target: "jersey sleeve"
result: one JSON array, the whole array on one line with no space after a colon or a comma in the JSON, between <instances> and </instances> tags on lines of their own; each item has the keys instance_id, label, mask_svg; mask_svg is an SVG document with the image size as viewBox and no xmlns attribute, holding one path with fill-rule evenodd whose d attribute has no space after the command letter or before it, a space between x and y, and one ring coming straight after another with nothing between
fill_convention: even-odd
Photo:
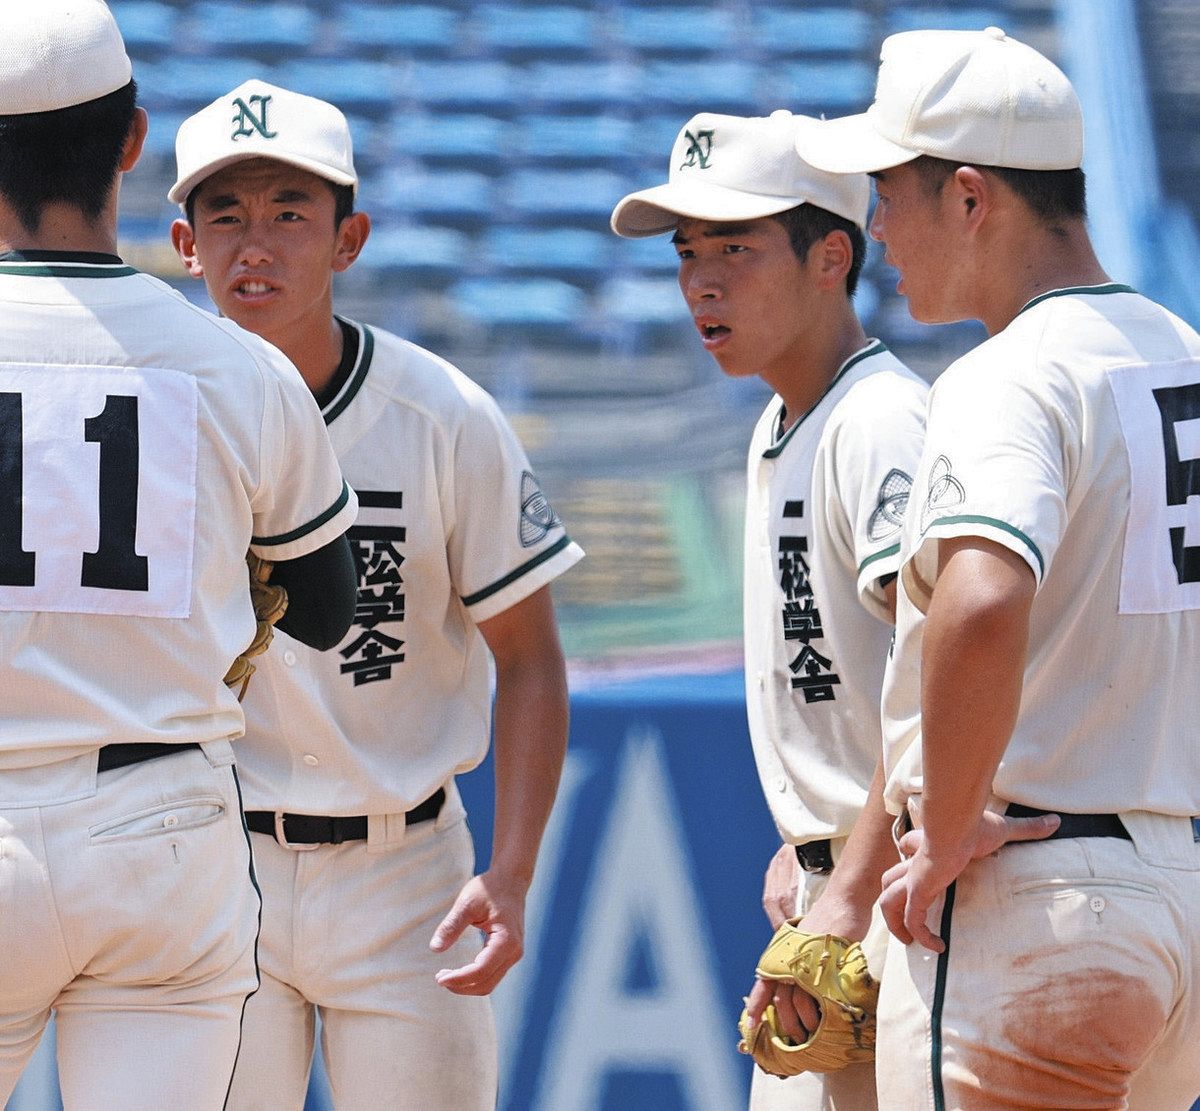
<instances>
[{"instance_id":1,"label":"jersey sleeve","mask_svg":"<svg viewBox=\"0 0 1200 1111\"><path fill-rule=\"evenodd\" d=\"M559 576L583 556L582 550L569 538L561 521L538 483L524 450L494 400L480 389L469 398L469 407L453 445L453 484L454 522L447 545L452 580L464 605L477 623L501 613Z\"/></svg>"},{"instance_id":2,"label":"jersey sleeve","mask_svg":"<svg viewBox=\"0 0 1200 1111\"><path fill-rule=\"evenodd\" d=\"M982 537L1012 551L1028 564L1040 589L1067 525L1067 499L1072 461L1078 457L1080 439L1068 397L1045 376L1036 384L1031 370L980 362L959 363L944 374L931 393L925 448L913 495L909 555L904 568L905 588L921 610L925 609L938 574L937 540L966 536Z\"/></svg>"},{"instance_id":3,"label":"jersey sleeve","mask_svg":"<svg viewBox=\"0 0 1200 1111\"><path fill-rule=\"evenodd\" d=\"M830 455L840 511L844 515L847 549L856 571L859 599L870 612L891 622L881 581L899 572L902 528L923 445L927 388L924 383L899 374L879 373L861 380L841 403L842 412Z\"/></svg>"},{"instance_id":4,"label":"jersey sleeve","mask_svg":"<svg viewBox=\"0 0 1200 1111\"><path fill-rule=\"evenodd\" d=\"M357 498L343 477L320 412L310 390L294 367L280 355L259 358L264 380L264 396L259 484L252 497L253 525L251 549L262 558L275 561L295 559L319 549L346 531L357 517Z\"/></svg>"}]
</instances>

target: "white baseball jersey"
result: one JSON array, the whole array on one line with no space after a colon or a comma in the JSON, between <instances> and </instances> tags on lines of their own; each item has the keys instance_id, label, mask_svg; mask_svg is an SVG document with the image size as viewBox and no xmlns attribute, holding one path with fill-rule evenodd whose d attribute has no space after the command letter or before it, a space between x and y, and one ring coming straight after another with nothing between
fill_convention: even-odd
<instances>
[{"instance_id":1,"label":"white baseball jersey","mask_svg":"<svg viewBox=\"0 0 1200 1111\"><path fill-rule=\"evenodd\" d=\"M900 578L896 649L888 671L884 697L888 808L896 813L921 786L919 665L925 611L936 576L939 538L978 535L1010 549L1027 562L1037 581L1019 718L992 786L998 800L1076 812L1150 811L1168 815L1200 814L1200 746L1196 741L1196 662L1200 655L1200 338L1188 325L1127 287L1111 284L1051 292L1031 301L1007 328L953 364L934 385L926 443L904 529L904 568Z\"/></svg>"},{"instance_id":2,"label":"white baseball jersey","mask_svg":"<svg viewBox=\"0 0 1200 1111\"><path fill-rule=\"evenodd\" d=\"M322 408L335 449L362 507L351 537L359 565L360 587L356 622L338 648L321 654L281 634L257 673L246 700L247 738L238 751L247 808L338 815L398 813L413 808L454 775L478 765L489 743L490 709L487 648L475 624L499 614L557 577L582 556L540 490L524 452L493 399L456 369L427 351L379 330L353 324L348 332L348 376Z\"/></svg>"},{"instance_id":3,"label":"white baseball jersey","mask_svg":"<svg viewBox=\"0 0 1200 1111\"><path fill-rule=\"evenodd\" d=\"M783 400L774 398L758 422L750 445L744 555L744 624L747 703L751 739L764 792L781 836L791 844L847 835L861 810L880 751L879 696L891 629L880 579L898 569L900 526L921 447L927 386L876 340L845 362L819 403L781 435Z\"/></svg>"},{"instance_id":4,"label":"white baseball jersey","mask_svg":"<svg viewBox=\"0 0 1200 1111\"><path fill-rule=\"evenodd\" d=\"M221 680L231 661L251 641L255 627L243 562L248 545L267 558L290 559L309 553L343 533L355 516L355 497L345 484L314 403L295 367L263 341L197 309L162 283L107 256L29 253L0 256L0 295L5 343L0 365L0 668L4 675L4 726L0 733L0 767L17 767L54 762L112 742L197 742L237 736L243 729L242 709Z\"/></svg>"}]
</instances>

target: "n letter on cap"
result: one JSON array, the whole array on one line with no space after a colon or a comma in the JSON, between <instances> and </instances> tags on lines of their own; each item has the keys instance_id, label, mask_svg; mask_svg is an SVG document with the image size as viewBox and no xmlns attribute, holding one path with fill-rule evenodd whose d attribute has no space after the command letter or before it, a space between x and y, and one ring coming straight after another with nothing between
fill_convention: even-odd
<instances>
[{"instance_id":1,"label":"n letter on cap","mask_svg":"<svg viewBox=\"0 0 1200 1111\"><path fill-rule=\"evenodd\" d=\"M249 97L249 104L239 96L233 100L236 112L233 118L234 129L230 137L232 141L240 137L250 137L257 131L263 138L270 139L277 137L277 132L269 131L267 120L267 107L271 99L270 95L265 96L256 94ZM259 110L257 114L251 104L259 104Z\"/></svg>"},{"instance_id":2,"label":"n letter on cap","mask_svg":"<svg viewBox=\"0 0 1200 1111\"><path fill-rule=\"evenodd\" d=\"M700 169L708 169L714 134L714 129L698 130L694 135L690 130L685 130L684 134L689 144L685 151L685 159L680 168L696 166Z\"/></svg>"}]
</instances>

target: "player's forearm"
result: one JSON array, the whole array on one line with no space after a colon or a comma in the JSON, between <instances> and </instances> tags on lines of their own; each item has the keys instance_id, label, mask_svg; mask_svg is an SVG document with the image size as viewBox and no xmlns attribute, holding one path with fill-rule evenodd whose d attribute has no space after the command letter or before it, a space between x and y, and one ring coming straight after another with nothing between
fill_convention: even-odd
<instances>
[{"instance_id":1,"label":"player's forearm","mask_svg":"<svg viewBox=\"0 0 1200 1111\"><path fill-rule=\"evenodd\" d=\"M491 869L529 885L532 880L539 846L555 797L566 751L569 714L565 666L556 642L534 661L522 660L502 669L498 664L494 735L496 800Z\"/></svg>"},{"instance_id":2,"label":"player's forearm","mask_svg":"<svg viewBox=\"0 0 1200 1111\"><path fill-rule=\"evenodd\" d=\"M944 542L943 566L927 615L922 662L922 734L924 783L921 804L926 843L931 855L953 854L970 846L992 787L993 780L1018 717L1027 647L1030 609L1036 589L1031 571L1017 556L987 541L969 539Z\"/></svg>"},{"instance_id":3,"label":"player's forearm","mask_svg":"<svg viewBox=\"0 0 1200 1111\"><path fill-rule=\"evenodd\" d=\"M887 812L883 800L884 777L881 759L877 764L864 808L854 825L822 896L822 900L836 900L849 909L857 920L869 920L872 907L878 897L882 874L897 861L897 852L891 836L892 818Z\"/></svg>"}]
</instances>

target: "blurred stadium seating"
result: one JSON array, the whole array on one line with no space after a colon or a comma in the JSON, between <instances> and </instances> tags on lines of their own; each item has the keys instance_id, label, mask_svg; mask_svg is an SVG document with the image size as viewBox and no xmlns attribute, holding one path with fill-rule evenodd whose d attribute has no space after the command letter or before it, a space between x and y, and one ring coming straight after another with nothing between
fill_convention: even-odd
<instances>
[{"instance_id":1,"label":"blurred stadium seating","mask_svg":"<svg viewBox=\"0 0 1200 1111\"><path fill-rule=\"evenodd\" d=\"M129 258L203 301L198 284L186 282L164 241L174 211L164 198L173 173L173 134L184 116L252 75L332 100L350 115L362 181L359 196L376 229L359 264L339 280L341 308L436 348L497 393L524 430L537 429L531 449L548 489L588 534L592 570L565 577L560 594L569 651L677 640L686 624L670 616L689 598L682 574L657 572L653 591L633 573L619 541L643 510L644 483L695 483L690 502L706 524L723 604L707 607L707 639L737 637L737 479L746 438L766 395L757 383L726 383L695 340L674 284L675 255L666 239L619 241L607 230L611 207L626 192L664 180L672 140L687 118L701 109L760 115L779 107L835 114L857 111L870 102L880 41L890 32L923 26L981 27L992 24L1086 70L1078 35L1061 31L1070 13L1111 8L1076 0L996 0L952 5L906 0L750 4L740 0L554 0L500 3L273 0L253 6L216 0L114 0L152 123L146 159L126 184L122 247ZM1193 60L1200 41L1200 7L1191 0L1144 0L1124 47L1154 51L1147 94L1162 153L1161 194L1151 190L1136 225L1147 230L1127 275L1195 319L1200 303L1186 278L1195 255L1200 122L1200 85ZM974 325L935 329L914 323L872 244L857 304L869 327L929 377L983 333ZM654 567L695 565L699 545L680 513L658 517L663 531L652 549L633 548L650 569L650 551L673 552ZM1124 213L1140 161L1120 179L1093 173L1093 213ZM628 493L586 504L593 483L625 485ZM1137 124L1116 120L1106 134L1127 137ZM685 450L687 434L712 451ZM640 444L615 434L636 427ZM1139 149L1155 158L1154 135ZM654 604L625 606L631 594Z\"/></svg>"}]
</instances>

